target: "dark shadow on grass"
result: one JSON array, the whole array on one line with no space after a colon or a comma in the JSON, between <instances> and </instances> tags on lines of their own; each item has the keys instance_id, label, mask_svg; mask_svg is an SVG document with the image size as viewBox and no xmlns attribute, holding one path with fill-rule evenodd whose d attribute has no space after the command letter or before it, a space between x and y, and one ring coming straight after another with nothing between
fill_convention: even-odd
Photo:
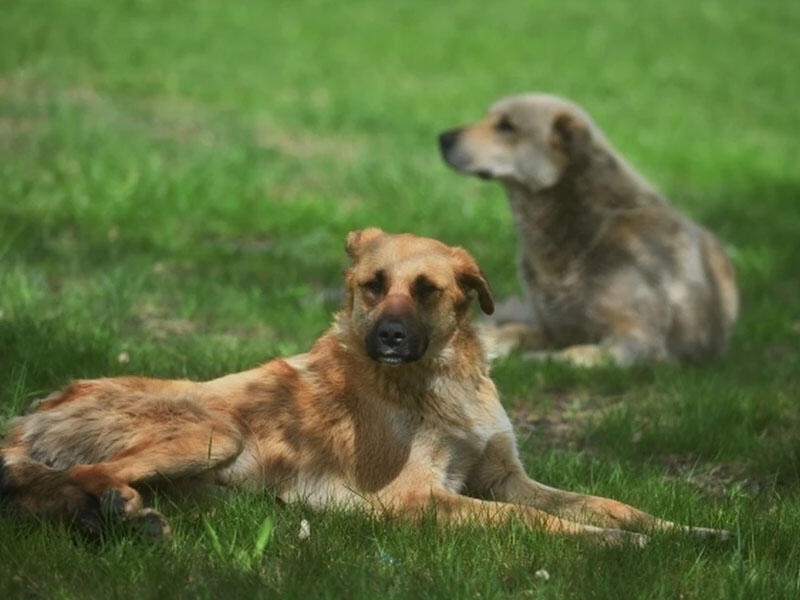
<instances>
[{"instance_id":1,"label":"dark shadow on grass","mask_svg":"<svg viewBox=\"0 0 800 600\"><path fill-rule=\"evenodd\" d=\"M264 223L264 231L245 235L224 235L205 228L193 228L178 215L170 214L163 221L150 224L142 222L109 226L105 219L97 216L78 219L72 214L49 215L13 208L0 211L0 234L5 239L0 248L0 257L9 264L43 270L55 281L70 275L103 274L109 270L133 264L159 269L167 265L178 281L209 280L238 287L253 286L269 289L306 285L326 290L340 284L344 264L343 235L333 237L326 223L310 224L300 234L276 236L269 231L272 224Z\"/></svg>"}]
</instances>

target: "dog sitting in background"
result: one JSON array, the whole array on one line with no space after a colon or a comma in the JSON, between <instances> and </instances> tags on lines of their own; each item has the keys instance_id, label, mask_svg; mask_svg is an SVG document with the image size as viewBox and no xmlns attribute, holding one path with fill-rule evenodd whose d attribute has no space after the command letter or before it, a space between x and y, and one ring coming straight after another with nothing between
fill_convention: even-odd
<instances>
[{"instance_id":1,"label":"dog sitting in background","mask_svg":"<svg viewBox=\"0 0 800 600\"><path fill-rule=\"evenodd\" d=\"M669 205L662 196L614 150L588 115L575 104L553 95L531 94L502 99L489 108L487 117L478 123L441 133L439 139L442 155L447 163L460 172L497 180L505 187L520 240L519 273L524 291L527 322L510 322L491 329L490 335L503 352L518 347L531 351L530 356L562 358L586 366L610 360L621 365L667 361L702 363L718 357L726 345L738 314L738 294L732 265L717 238Z\"/></svg>"},{"instance_id":2,"label":"dog sitting in background","mask_svg":"<svg viewBox=\"0 0 800 600\"><path fill-rule=\"evenodd\" d=\"M684 529L700 536L727 537L727 532L678 526L614 500L554 489L528 478L520 459L512 426L489 375L484 349L470 322L473 295L487 315L495 308L490 288L478 265L465 250L408 234L390 235L373 228L349 234L346 249L353 263L346 274L347 298L332 327L304 355L272 360L259 367L206 382L125 377L78 381L39 402L31 413L13 420L0 447L0 500L24 512L68 520L90 533L100 535L106 523L125 522L156 538L169 535L169 524L161 514L143 506L140 487L169 481L187 489L205 482L271 491L284 501L304 501L315 507L335 507L414 518L432 511L443 522L497 523L517 518L530 527L557 533L588 536L605 542L645 542L645 536L624 530Z\"/></svg>"}]
</instances>

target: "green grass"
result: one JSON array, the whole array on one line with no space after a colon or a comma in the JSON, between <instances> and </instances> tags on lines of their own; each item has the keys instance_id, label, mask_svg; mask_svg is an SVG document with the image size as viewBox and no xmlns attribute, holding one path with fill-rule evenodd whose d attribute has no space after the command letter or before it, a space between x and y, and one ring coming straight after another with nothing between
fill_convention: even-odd
<instances>
[{"instance_id":1,"label":"green grass","mask_svg":"<svg viewBox=\"0 0 800 600\"><path fill-rule=\"evenodd\" d=\"M217 500L156 499L175 527L174 545L151 547L141 540L114 536L99 548L76 540L60 527L0 517L0 597L293 597L796 598L800 593L800 266L800 113L795 106L800 95L800 5L790 0L547 2L405 2L197 2L25 0L0 4L0 421L72 378L132 373L206 379L306 348L331 320L345 262L342 242L347 231L369 225L435 236L473 251L500 297L515 293L515 238L501 188L455 175L438 158L435 133L478 116L493 99L535 89L563 94L583 104L622 152L684 210L719 233L735 258L744 310L727 356L709 368L577 369L556 365L531 365L512 357L494 369L499 388L519 427L523 458L533 476L554 485L612 496L678 521L731 528L737 540L728 546L702 545L677 536L658 535L646 549L602 549L525 530L516 524L489 530L443 528L430 521L418 526L278 504L267 495L231 494ZM268 517L275 526L262 555L253 552L258 528ZM311 522L311 537L297 539L302 518Z\"/></svg>"}]
</instances>

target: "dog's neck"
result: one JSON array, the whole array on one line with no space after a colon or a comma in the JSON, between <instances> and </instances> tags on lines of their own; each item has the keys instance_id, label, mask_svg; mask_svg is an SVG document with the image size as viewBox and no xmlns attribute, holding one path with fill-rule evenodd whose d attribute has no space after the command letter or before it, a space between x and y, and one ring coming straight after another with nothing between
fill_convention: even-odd
<instances>
[{"instance_id":1,"label":"dog's neck","mask_svg":"<svg viewBox=\"0 0 800 600\"><path fill-rule=\"evenodd\" d=\"M589 157L581 165L569 165L556 185L542 190L533 191L524 184L511 181L503 182L511 205L520 241L524 275L528 280L557 281L569 276L581 267L582 261L592 250L610 221L624 212L665 206L665 202L657 192L648 185L642 185L642 177L616 155L607 152Z\"/></svg>"},{"instance_id":2,"label":"dog's neck","mask_svg":"<svg viewBox=\"0 0 800 600\"><path fill-rule=\"evenodd\" d=\"M533 193L525 187L515 183L505 184L519 238L521 263L520 267L526 280L543 282L561 279L573 270L576 257L583 256L603 222L603 217L586 199L577 186L560 184L553 187Z\"/></svg>"}]
</instances>

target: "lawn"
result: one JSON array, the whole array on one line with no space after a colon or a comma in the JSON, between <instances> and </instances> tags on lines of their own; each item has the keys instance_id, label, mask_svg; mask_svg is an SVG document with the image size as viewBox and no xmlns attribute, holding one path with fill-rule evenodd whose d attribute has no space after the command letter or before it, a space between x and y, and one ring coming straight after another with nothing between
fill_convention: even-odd
<instances>
[{"instance_id":1,"label":"lawn","mask_svg":"<svg viewBox=\"0 0 800 600\"><path fill-rule=\"evenodd\" d=\"M531 475L551 485L611 496L680 522L728 528L737 534L731 544L702 544L676 535L655 535L646 549L603 549L576 540L548 537L514 523L488 530L395 522L279 504L267 494L232 493L217 499L155 498L176 531L173 544L155 545L116 534L100 545L85 544L57 525L24 523L0 514L0 597L85 598L89 597L612 598L800 598L800 109L800 4L791 0L578 1L408 2L297 0L293 2L5 0L0 12L0 423L70 379L131 373L207 379L305 349L327 326L340 298L346 232L369 225L432 236L467 247L482 265L499 299L518 292L511 217L500 186L458 176L441 164L435 142L437 131L477 118L498 96L533 90L560 93L583 104L619 149L679 207L718 233L734 257L744 308L727 355L712 366L584 370L511 358L496 363L494 377L520 434L522 456ZM254 549L261 524L269 534L262 553ZM310 537L298 537L302 519L310 523Z\"/></svg>"}]
</instances>

